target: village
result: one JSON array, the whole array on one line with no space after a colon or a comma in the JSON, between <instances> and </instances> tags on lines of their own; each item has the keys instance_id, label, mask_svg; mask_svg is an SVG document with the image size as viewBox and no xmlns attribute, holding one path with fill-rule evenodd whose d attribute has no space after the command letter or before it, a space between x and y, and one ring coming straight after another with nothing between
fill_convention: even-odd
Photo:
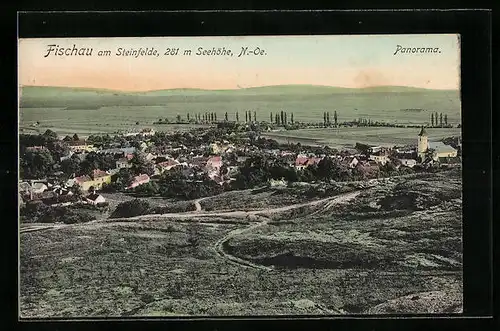
<instances>
[{"instance_id":1,"label":"village","mask_svg":"<svg viewBox=\"0 0 500 331\"><path fill-rule=\"evenodd\" d=\"M20 135L20 165L19 200L21 208L27 204L41 203L48 206L66 206L80 204L95 206L105 206L107 202L103 192L113 192L129 195L174 197L185 200L218 194L224 191L267 185L286 185L290 182L369 180L374 178L387 177L421 171L436 171L444 167L452 167L461 165L460 139L452 139L450 144L431 140L424 127L415 132L415 145L386 147L356 143L352 148L339 151L328 147L321 148L291 144L285 145L261 137L253 130L242 130L229 126L222 125L216 128L194 130L190 132L169 134L149 128L113 136L92 136L81 140L77 135L62 137L49 130L42 135Z\"/></svg>"}]
</instances>

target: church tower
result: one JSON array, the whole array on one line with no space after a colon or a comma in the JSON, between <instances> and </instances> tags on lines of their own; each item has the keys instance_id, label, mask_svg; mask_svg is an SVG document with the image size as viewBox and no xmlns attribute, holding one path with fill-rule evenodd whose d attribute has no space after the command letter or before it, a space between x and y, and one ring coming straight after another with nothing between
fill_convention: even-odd
<instances>
[{"instance_id":1,"label":"church tower","mask_svg":"<svg viewBox=\"0 0 500 331\"><path fill-rule=\"evenodd\" d=\"M427 153L428 147L428 140L427 133L424 127L422 126L420 133L419 132L418 137L417 154L423 161L425 157L425 155L426 151Z\"/></svg>"}]
</instances>

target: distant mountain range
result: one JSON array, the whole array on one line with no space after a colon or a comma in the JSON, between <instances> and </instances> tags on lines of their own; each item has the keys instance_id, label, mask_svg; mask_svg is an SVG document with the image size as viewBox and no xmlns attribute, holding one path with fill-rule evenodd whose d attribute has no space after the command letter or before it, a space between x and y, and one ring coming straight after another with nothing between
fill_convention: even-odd
<instances>
[{"instance_id":1,"label":"distant mountain range","mask_svg":"<svg viewBox=\"0 0 500 331\"><path fill-rule=\"evenodd\" d=\"M275 95L298 94L310 95L313 94L343 94L366 93L421 93L453 91L455 90L438 90L401 86L383 86L359 88L348 88L328 86L308 85L278 85L274 86L266 86L235 89L219 90L210 90L191 88L168 89L136 92L134 91L120 91L105 89L83 88L63 87L41 86L24 86L20 87L20 95L24 98L38 98L63 97L106 96L153 96L157 97L162 96L185 95L218 95L222 94L243 95Z\"/></svg>"}]
</instances>

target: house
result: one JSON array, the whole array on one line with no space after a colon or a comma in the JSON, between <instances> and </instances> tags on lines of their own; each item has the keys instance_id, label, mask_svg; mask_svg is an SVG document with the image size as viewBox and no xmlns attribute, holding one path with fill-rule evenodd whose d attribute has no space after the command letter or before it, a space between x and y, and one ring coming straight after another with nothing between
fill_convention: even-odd
<instances>
[{"instance_id":1,"label":"house","mask_svg":"<svg viewBox=\"0 0 500 331\"><path fill-rule=\"evenodd\" d=\"M29 152L38 151L47 151L48 149L44 146L29 146L31 147L26 147L26 151L31 151Z\"/></svg>"},{"instance_id":2,"label":"house","mask_svg":"<svg viewBox=\"0 0 500 331\"><path fill-rule=\"evenodd\" d=\"M74 153L72 153L74 152L70 150L68 155L60 157L60 160L61 162L71 158Z\"/></svg>"},{"instance_id":3,"label":"house","mask_svg":"<svg viewBox=\"0 0 500 331\"><path fill-rule=\"evenodd\" d=\"M130 164L128 158L124 157L125 158L119 158L116 162L116 168L118 169L131 168L132 166L131 162Z\"/></svg>"},{"instance_id":4,"label":"house","mask_svg":"<svg viewBox=\"0 0 500 331\"><path fill-rule=\"evenodd\" d=\"M297 170L302 170L309 166L316 164L318 164L322 159L323 158L316 157L312 157L310 158L306 156L300 155L295 159L295 163L294 165Z\"/></svg>"},{"instance_id":5,"label":"house","mask_svg":"<svg viewBox=\"0 0 500 331\"><path fill-rule=\"evenodd\" d=\"M20 182L19 185L19 193L28 193L32 192L32 188L30 184L31 183L25 182Z\"/></svg>"},{"instance_id":6,"label":"house","mask_svg":"<svg viewBox=\"0 0 500 331\"><path fill-rule=\"evenodd\" d=\"M97 153L104 154L123 155L125 158L127 154L131 154L132 155L136 152L136 148L134 147L123 147L119 148L114 148L98 150Z\"/></svg>"},{"instance_id":7,"label":"house","mask_svg":"<svg viewBox=\"0 0 500 331\"><path fill-rule=\"evenodd\" d=\"M214 154L218 154L222 153L223 149L218 143L213 143L209 145L208 148L210 152L210 153Z\"/></svg>"},{"instance_id":8,"label":"house","mask_svg":"<svg viewBox=\"0 0 500 331\"><path fill-rule=\"evenodd\" d=\"M93 171L91 176L83 175L85 176L76 177L74 180L75 183L80 186L83 191L88 191L92 187L97 190L102 189L103 184L107 184L111 183L111 176L108 172L97 169Z\"/></svg>"},{"instance_id":9,"label":"house","mask_svg":"<svg viewBox=\"0 0 500 331\"><path fill-rule=\"evenodd\" d=\"M145 155L145 159L148 161L153 161L156 157L157 156L151 153L149 153Z\"/></svg>"},{"instance_id":10,"label":"house","mask_svg":"<svg viewBox=\"0 0 500 331\"><path fill-rule=\"evenodd\" d=\"M358 158L356 157L348 157L346 158L345 158L343 163L348 166L348 167L352 169L356 167L356 166L359 162Z\"/></svg>"},{"instance_id":11,"label":"house","mask_svg":"<svg viewBox=\"0 0 500 331\"><path fill-rule=\"evenodd\" d=\"M156 131L152 128L143 128L145 129L141 130L140 134L142 134L144 136L152 136L156 134Z\"/></svg>"},{"instance_id":12,"label":"house","mask_svg":"<svg viewBox=\"0 0 500 331\"><path fill-rule=\"evenodd\" d=\"M433 159L437 161L440 158L452 158L457 157L457 149L456 149L451 146L447 145L442 142L437 142L429 141L428 144L428 148L431 152L432 150Z\"/></svg>"},{"instance_id":13,"label":"house","mask_svg":"<svg viewBox=\"0 0 500 331\"><path fill-rule=\"evenodd\" d=\"M32 192L35 193L40 193L45 192L48 188L48 186L43 183L39 182L35 183L32 183L31 188L32 186Z\"/></svg>"},{"instance_id":14,"label":"house","mask_svg":"<svg viewBox=\"0 0 500 331\"><path fill-rule=\"evenodd\" d=\"M236 161L238 163L245 163L249 157L247 156L237 156Z\"/></svg>"},{"instance_id":15,"label":"house","mask_svg":"<svg viewBox=\"0 0 500 331\"><path fill-rule=\"evenodd\" d=\"M67 189L60 187L56 188L52 191L58 196L72 196L73 194L73 192Z\"/></svg>"},{"instance_id":16,"label":"house","mask_svg":"<svg viewBox=\"0 0 500 331\"><path fill-rule=\"evenodd\" d=\"M222 167L222 157L220 156L215 156L211 157L207 160L206 167L218 170Z\"/></svg>"},{"instance_id":17,"label":"house","mask_svg":"<svg viewBox=\"0 0 500 331\"><path fill-rule=\"evenodd\" d=\"M368 153L374 154L372 153L377 153L383 150L383 147L381 146L370 146L368 149Z\"/></svg>"},{"instance_id":18,"label":"house","mask_svg":"<svg viewBox=\"0 0 500 331\"><path fill-rule=\"evenodd\" d=\"M287 182L283 179L276 180L272 179L271 178L268 182L268 183L270 186L271 187L283 187L287 185Z\"/></svg>"},{"instance_id":19,"label":"house","mask_svg":"<svg viewBox=\"0 0 500 331\"><path fill-rule=\"evenodd\" d=\"M148 146L146 142L142 142L139 144L139 148L141 151L145 151Z\"/></svg>"},{"instance_id":20,"label":"house","mask_svg":"<svg viewBox=\"0 0 500 331\"><path fill-rule=\"evenodd\" d=\"M202 168L206 165L209 158L207 157L199 156L195 156L190 160L189 165L192 167L198 167Z\"/></svg>"},{"instance_id":21,"label":"house","mask_svg":"<svg viewBox=\"0 0 500 331\"><path fill-rule=\"evenodd\" d=\"M389 162L389 158L387 154L382 152L379 152L372 154L369 156L369 160L371 160L377 163L377 164L384 165Z\"/></svg>"},{"instance_id":22,"label":"house","mask_svg":"<svg viewBox=\"0 0 500 331\"><path fill-rule=\"evenodd\" d=\"M436 161L440 163L438 164L444 165L455 166L461 164L461 158L459 157L439 157Z\"/></svg>"},{"instance_id":23,"label":"house","mask_svg":"<svg viewBox=\"0 0 500 331\"><path fill-rule=\"evenodd\" d=\"M90 204L95 205L97 205L101 203L105 203L106 202L105 198L101 195L99 194L93 193L85 197L85 201Z\"/></svg>"},{"instance_id":24,"label":"house","mask_svg":"<svg viewBox=\"0 0 500 331\"><path fill-rule=\"evenodd\" d=\"M150 181L150 177L146 174L141 174L141 175L134 177L134 178L132 182L127 188L127 189L131 189L136 187L147 183Z\"/></svg>"},{"instance_id":25,"label":"house","mask_svg":"<svg viewBox=\"0 0 500 331\"><path fill-rule=\"evenodd\" d=\"M75 153L88 152L94 151L97 150L93 145L94 144L87 144L86 140L71 140L73 141L68 141L67 144L70 150L71 151Z\"/></svg>"},{"instance_id":26,"label":"house","mask_svg":"<svg viewBox=\"0 0 500 331\"><path fill-rule=\"evenodd\" d=\"M400 160L402 166L404 166L412 168L416 165L416 160L412 159L399 159L399 162Z\"/></svg>"},{"instance_id":27,"label":"house","mask_svg":"<svg viewBox=\"0 0 500 331\"><path fill-rule=\"evenodd\" d=\"M164 173L162 172L168 171L175 167L180 165L180 162L176 161L178 160L173 160L171 159L157 164L156 167L158 170L159 174Z\"/></svg>"},{"instance_id":28,"label":"house","mask_svg":"<svg viewBox=\"0 0 500 331\"><path fill-rule=\"evenodd\" d=\"M360 162L356 165L355 169L367 176L371 176L377 173L380 169L379 164L374 161L368 161L364 162Z\"/></svg>"},{"instance_id":29,"label":"house","mask_svg":"<svg viewBox=\"0 0 500 331\"><path fill-rule=\"evenodd\" d=\"M306 156L297 156L297 157L294 164L296 169L298 170L302 170L306 168L309 160L310 159Z\"/></svg>"}]
</instances>

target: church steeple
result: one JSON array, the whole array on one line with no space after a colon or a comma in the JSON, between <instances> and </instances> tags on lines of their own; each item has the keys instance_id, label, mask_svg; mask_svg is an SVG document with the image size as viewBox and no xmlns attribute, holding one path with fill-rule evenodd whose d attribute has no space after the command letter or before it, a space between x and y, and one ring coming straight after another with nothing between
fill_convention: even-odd
<instances>
[{"instance_id":1,"label":"church steeple","mask_svg":"<svg viewBox=\"0 0 500 331\"><path fill-rule=\"evenodd\" d=\"M429 147L427 133L424 127L422 125L420 133L418 134L418 138L417 153L421 160L424 160L426 152L427 152Z\"/></svg>"}]
</instances>

